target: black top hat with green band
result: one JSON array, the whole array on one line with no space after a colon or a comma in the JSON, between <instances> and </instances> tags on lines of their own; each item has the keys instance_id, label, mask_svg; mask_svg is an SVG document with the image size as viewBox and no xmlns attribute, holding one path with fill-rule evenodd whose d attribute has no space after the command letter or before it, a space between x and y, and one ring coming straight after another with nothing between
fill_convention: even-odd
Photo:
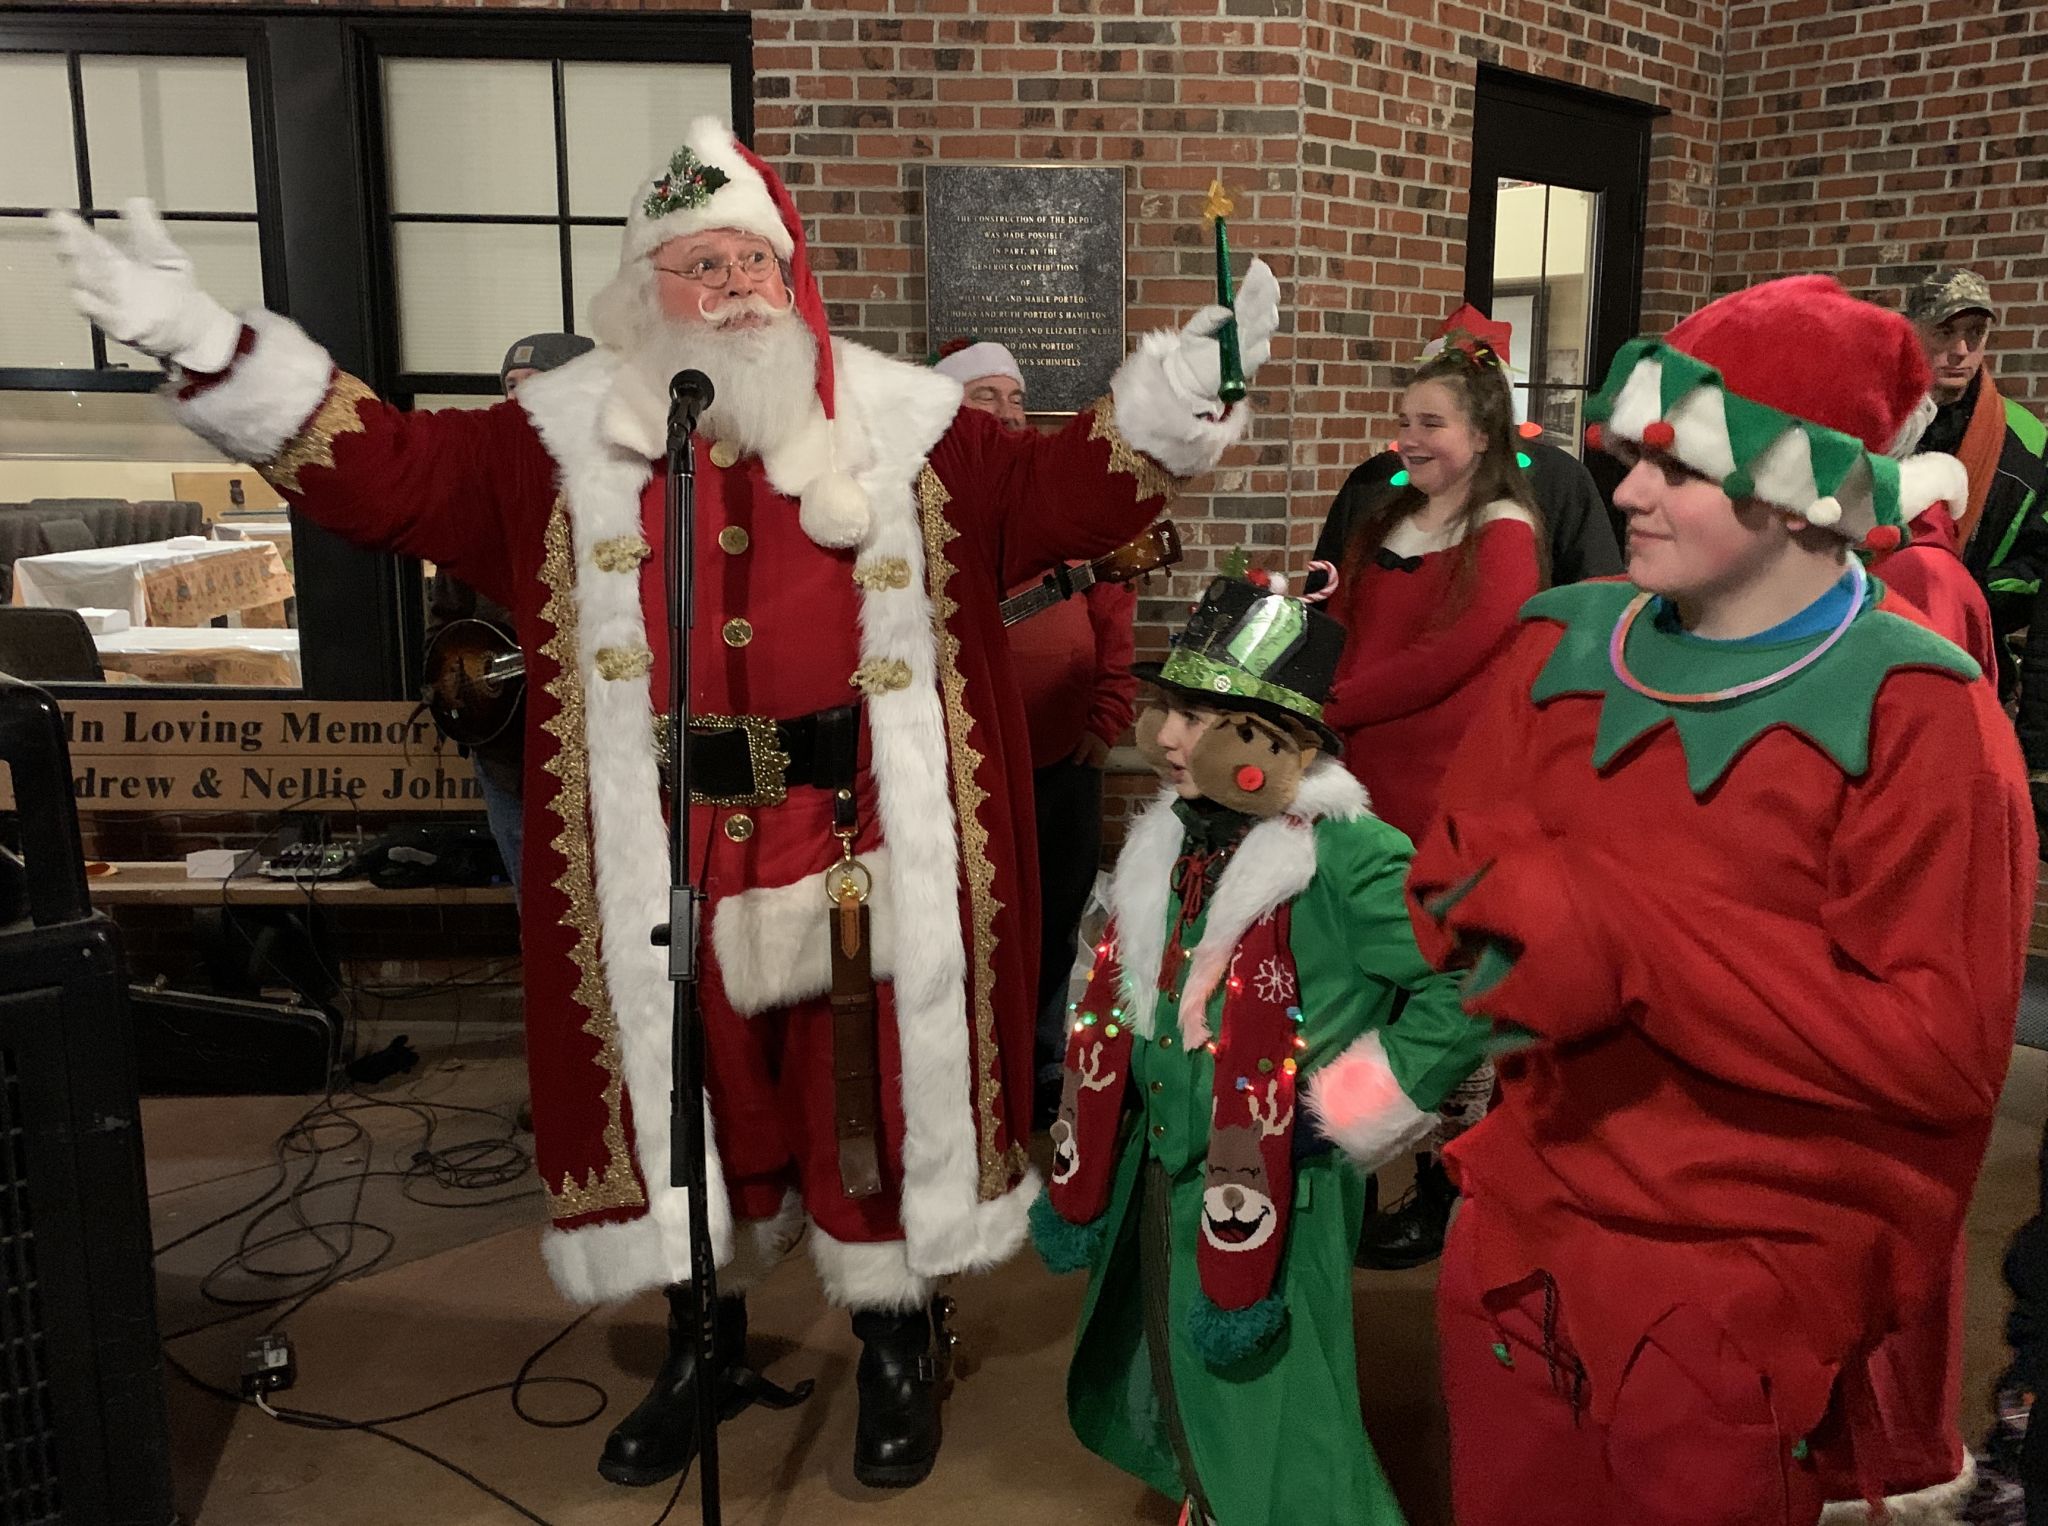
<instances>
[{"instance_id":1,"label":"black top hat with green band","mask_svg":"<svg viewBox=\"0 0 2048 1526\"><path fill-rule=\"evenodd\" d=\"M1346 633L1339 622L1304 600L1273 592L1250 581L1221 576L1211 583L1163 663L1138 663L1132 670L1139 679L1208 707L1252 712L1307 726L1330 753L1342 750L1339 739L1321 718L1343 649Z\"/></svg>"}]
</instances>

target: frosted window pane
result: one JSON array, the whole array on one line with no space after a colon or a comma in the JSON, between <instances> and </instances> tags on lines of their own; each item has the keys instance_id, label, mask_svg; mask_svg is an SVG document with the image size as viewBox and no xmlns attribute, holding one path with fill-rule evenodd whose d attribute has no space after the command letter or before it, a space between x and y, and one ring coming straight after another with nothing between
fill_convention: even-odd
<instances>
[{"instance_id":1,"label":"frosted window pane","mask_svg":"<svg viewBox=\"0 0 2048 1526\"><path fill-rule=\"evenodd\" d=\"M33 392L0 392L0 492L0 501L20 501L34 497L86 496L53 467L31 469L25 463L49 461L63 465L83 461L120 462L162 462L197 465L225 463L226 458L179 423L168 401L159 393ZM171 497L172 487L167 478L143 491L116 496Z\"/></svg>"},{"instance_id":2,"label":"frosted window pane","mask_svg":"<svg viewBox=\"0 0 2048 1526\"><path fill-rule=\"evenodd\" d=\"M256 209L249 97L244 59L234 58L119 57L87 56L81 65L94 200L98 207L116 210L127 196L150 196L165 210L253 213Z\"/></svg>"},{"instance_id":3,"label":"frosted window pane","mask_svg":"<svg viewBox=\"0 0 2048 1526\"><path fill-rule=\"evenodd\" d=\"M721 65L644 64L572 62L563 65L570 201L573 216L623 216L637 185L665 162L679 143L688 124L699 116L713 115L730 126L731 86L728 69Z\"/></svg>"},{"instance_id":4,"label":"frosted window pane","mask_svg":"<svg viewBox=\"0 0 2048 1526\"><path fill-rule=\"evenodd\" d=\"M592 333L589 317L591 298L618 273L624 230L613 227L576 227L571 230L572 271L578 333Z\"/></svg>"},{"instance_id":5,"label":"frosted window pane","mask_svg":"<svg viewBox=\"0 0 2048 1526\"><path fill-rule=\"evenodd\" d=\"M509 343L527 333L559 329L562 322L559 248L554 228L400 223L393 230L398 279L401 363L404 370L495 374Z\"/></svg>"},{"instance_id":6,"label":"frosted window pane","mask_svg":"<svg viewBox=\"0 0 2048 1526\"><path fill-rule=\"evenodd\" d=\"M0 54L0 102L5 102L6 148L0 155L0 205L23 207L78 206L69 88L63 56L40 54Z\"/></svg>"},{"instance_id":7,"label":"frosted window pane","mask_svg":"<svg viewBox=\"0 0 2048 1526\"><path fill-rule=\"evenodd\" d=\"M557 211L551 69L545 61L390 59L384 65L387 144L392 209L397 213L554 215Z\"/></svg>"},{"instance_id":8,"label":"frosted window pane","mask_svg":"<svg viewBox=\"0 0 2048 1526\"><path fill-rule=\"evenodd\" d=\"M90 368L93 364L89 326L72 305L47 227L41 219L0 219L0 366Z\"/></svg>"},{"instance_id":9,"label":"frosted window pane","mask_svg":"<svg viewBox=\"0 0 2048 1526\"><path fill-rule=\"evenodd\" d=\"M235 313L264 305L264 298L258 226L247 223L228 224L178 221L166 224L169 235L192 259L197 285ZM143 369L160 369L159 363L128 347L109 340L107 348L109 365ZM98 228L120 243L119 220L109 218L100 220Z\"/></svg>"}]
</instances>

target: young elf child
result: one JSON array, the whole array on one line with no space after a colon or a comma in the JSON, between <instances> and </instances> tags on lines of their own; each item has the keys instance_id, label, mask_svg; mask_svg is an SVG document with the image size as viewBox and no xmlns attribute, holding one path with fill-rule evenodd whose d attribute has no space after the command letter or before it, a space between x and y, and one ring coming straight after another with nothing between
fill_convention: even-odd
<instances>
[{"instance_id":1,"label":"young elf child","mask_svg":"<svg viewBox=\"0 0 2048 1526\"><path fill-rule=\"evenodd\" d=\"M1228 576L1213 582L1166 662L1134 669L1152 688L1138 735L1168 785L1134 825L1113 875L1110 926L1071 1026L1049 1194L1033 1207L1034 1237L1052 1268L1090 1272L1067 1389L1071 1425L1089 1448L1177 1501L1194 1523L1392 1526L1402 1519L1362 1428L1352 1333L1351 1261L1363 1210L1363 1175L1420 1137L1444 1093L1476 1065L1490 1030L1460 1013L1456 988L1422 962L1402 899L1409 840L1370 814L1362 787L1338 762L1320 711L1344 638L1339 625L1307 602Z\"/></svg>"},{"instance_id":2,"label":"young elf child","mask_svg":"<svg viewBox=\"0 0 2048 1526\"><path fill-rule=\"evenodd\" d=\"M1934 1316L2008 1062L2034 887L2035 833L2013 731L1969 657L1907 616L1848 552L1858 541L1889 540L1925 506L1884 452L1927 387L1906 321L1809 275L1772 282L1714 302L1667 335L1625 346L1591 412L1590 439L1629 465L1615 500L1628 516L1628 581L1553 589L1530 602L1514 652L1445 780L1442 813L1419 850L1408 888L1422 947L1441 966L1473 963L1464 1003L1531 1041L1500 1060L1501 1103L1448 1153L1468 1202L1452 1228L1439 1290L1440 1338L1459 1526L1811 1525L1838 1469L1866 1500L1881 1493L1884 1450L1867 1358L1888 1334Z\"/></svg>"}]
</instances>

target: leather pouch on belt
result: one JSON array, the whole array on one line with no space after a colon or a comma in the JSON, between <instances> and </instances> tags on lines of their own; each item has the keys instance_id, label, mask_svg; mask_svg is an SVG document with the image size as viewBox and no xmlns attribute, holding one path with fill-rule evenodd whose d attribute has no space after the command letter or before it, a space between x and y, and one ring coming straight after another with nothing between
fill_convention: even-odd
<instances>
[{"instance_id":1,"label":"leather pouch on belt","mask_svg":"<svg viewBox=\"0 0 2048 1526\"><path fill-rule=\"evenodd\" d=\"M881 1191L879 1151L880 1080L876 1030L877 1002L869 951L869 911L865 903L848 894L841 897L831 915L832 984L829 997L834 1019L833 1056L835 1091L835 1120L842 1190L851 1198L873 1197Z\"/></svg>"}]
</instances>

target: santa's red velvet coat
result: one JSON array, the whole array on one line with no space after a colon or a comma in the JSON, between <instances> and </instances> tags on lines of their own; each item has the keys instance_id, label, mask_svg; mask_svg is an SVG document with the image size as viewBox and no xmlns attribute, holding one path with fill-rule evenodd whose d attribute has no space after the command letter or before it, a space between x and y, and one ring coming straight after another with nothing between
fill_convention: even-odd
<instances>
[{"instance_id":1,"label":"santa's red velvet coat","mask_svg":"<svg viewBox=\"0 0 2048 1526\"><path fill-rule=\"evenodd\" d=\"M1155 335L1120 370L1108 397L1056 435L1010 434L961 404L957 382L838 343L838 458L868 495L873 520L859 544L840 552L814 544L751 459L722 468L700 444L693 710L791 717L862 698L861 855L875 874L873 951L884 1002L886 1160L901 1173L883 1217L849 1239L894 1241L893 1257L819 1266L839 1302L904 1301L923 1279L994 1263L1018 1244L1037 1183L1023 1156L1030 1103L1036 880L1029 858L1029 756L997 609L1004 588L1058 561L1107 553L1154 519L1181 472L1204 469L1242 429L1243 410L1216 424L1188 418L1159 373L1167 338ZM668 870L651 714L666 707L658 419L606 349L524 384L516 401L485 410L412 415L384 405L293 324L257 313L232 371L183 394L183 419L232 454L258 464L301 513L358 543L428 559L512 609L529 672L523 927L537 1157L554 1220L545 1251L558 1286L577 1299L614 1298L681 1279L688 1269L687 1205L667 1184L670 986L648 930L665 917ZM710 978L739 1017L785 1013L824 996L830 981L821 872L835 857L826 791L802 788L730 834L725 810L695 809L691 837L709 889ZM774 1080L712 1085L715 1149L748 1154L719 1112L724 1093L759 1103ZM710 1219L721 1263L735 1255L735 1206L714 1160ZM795 1227L795 1200L737 1250L778 1249ZM763 1211L743 1189L737 1218Z\"/></svg>"}]
</instances>

